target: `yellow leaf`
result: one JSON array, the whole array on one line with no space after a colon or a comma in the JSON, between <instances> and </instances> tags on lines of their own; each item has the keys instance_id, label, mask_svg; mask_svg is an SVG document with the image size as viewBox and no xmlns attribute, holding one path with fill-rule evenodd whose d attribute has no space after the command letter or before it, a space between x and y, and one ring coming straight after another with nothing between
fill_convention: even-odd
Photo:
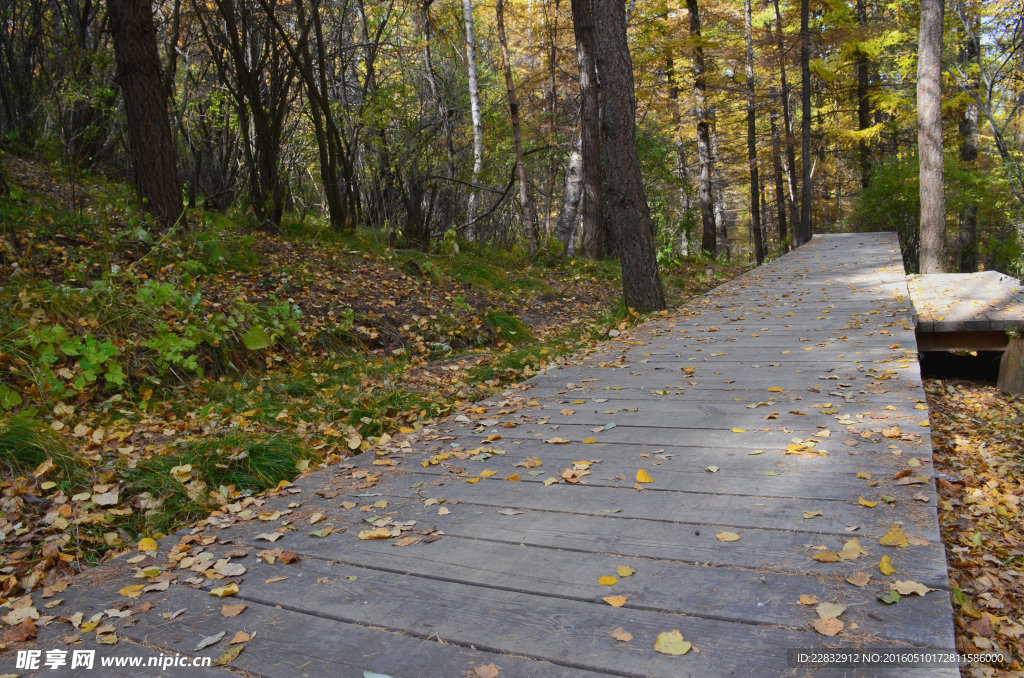
<instances>
[{"instance_id":1,"label":"yellow leaf","mask_svg":"<svg viewBox=\"0 0 1024 678\"><path fill-rule=\"evenodd\" d=\"M737 433L742 433L747 431L746 429L742 428L735 428L735 427L731 429L732 432Z\"/></svg>"},{"instance_id":2,"label":"yellow leaf","mask_svg":"<svg viewBox=\"0 0 1024 678\"><path fill-rule=\"evenodd\" d=\"M615 585L618 581L617 577L607 576L603 576L599 578L598 584L605 586L610 586Z\"/></svg>"},{"instance_id":3,"label":"yellow leaf","mask_svg":"<svg viewBox=\"0 0 1024 678\"><path fill-rule=\"evenodd\" d=\"M773 392L782 392L785 390L784 389L780 387L772 386L767 389L768 391Z\"/></svg>"},{"instance_id":4,"label":"yellow leaf","mask_svg":"<svg viewBox=\"0 0 1024 678\"><path fill-rule=\"evenodd\" d=\"M480 472L480 477L491 477L497 474L496 470L489 469L485 469Z\"/></svg>"},{"instance_id":5,"label":"yellow leaf","mask_svg":"<svg viewBox=\"0 0 1024 678\"><path fill-rule=\"evenodd\" d=\"M853 560L867 553L859 543L858 538L852 538L845 543L839 555L842 560Z\"/></svg>"},{"instance_id":6,"label":"yellow leaf","mask_svg":"<svg viewBox=\"0 0 1024 678\"><path fill-rule=\"evenodd\" d=\"M218 587L210 590L210 594L217 597L221 597L221 598L235 595L240 591L237 583L233 582L224 586Z\"/></svg>"},{"instance_id":7,"label":"yellow leaf","mask_svg":"<svg viewBox=\"0 0 1024 678\"><path fill-rule=\"evenodd\" d=\"M733 532L724 531L716 534L716 538L722 542L734 542L740 540L740 535Z\"/></svg>"},{"instance_id":8,"label":"yellow leaf","mask_svg":"<svg viewBox=\"0 0 1024 678\"><path fill-rule=\"evenodd\" d=\"M158 545L155 539L148 537L142 539L138 542L137 549L144 552L152 552L157 550Z\"/></svg>"},{"instance_id":9,"label":"yellow leaf","mask_svg":"<svg viewBox=\"0 0 1024 678\"><path fill-rule=\"evenodd\" d=\"M553 477L549 477L543 481L543 485L545 486L549 486L553 484L555 484L559 481L557 479Z\"/></svg>"},{"instance_id":10,"label":"yellow leaf","mask_svg":"<svg viewBox=\"0 0 1024 678\"><path fill-rule=\"evenodd\" d=\"M880 539L879 543L884 546L905 547L909 545L909 543L906 536L898 525L893 525L889 532Z\"/></svg>"},{"instance_id":11,"label":"yellow leaf","mask_svg":"<svg viewBox=\"0 0 1024 678\"><path fill-rule=\"evenodd\" d=\"M617 574L622 578L628 577L632 575L636 572L632 567L625 565L619 565L617 568Z\"/></svg>"},{"instance_id":12,"label":"yellow leaf","mask_svg":"<svg viewBox=\"0 0 1024 678\"><path fill-rule=\"evenodd\" d=\"M214 666L223 666L229 664L236 659L246 646L243 643L232 647L212 661Z\"/></svg>"},{"instance_id":13,"label":"yellow leaf","mask_svg":"<svg viewBox=\"0 0 1024 678\"><path fill-rule=\"evenodd\" d=\"M802 594L799 598L799 603L802 605L817 605L819 602L817 596L813 595L806 594Z\"/></svg>"},{"instance_id":14,"label":"yellow leaf","mask_svg":"<svg viewBox=\"0 0 1024 678\"><path fill-rule=\"evenodd\" d=\"M684 655L689 652L692 646L690 642L685 641L678 629L668 632L663 632L659 633L654 644L654 650L657 652L674 656L679 656Z\"/></svg>"},{"instance_id":15,"label":"yellow leaf","mask_svg":"<svg viewBox=\"0 0 1024 678\"><path fill-rule=\"evenodd\" d=\"M870 508L874 508L877 504L877 502L871 501L864 499L861 495L858 498L858 504Z\"/></svg>"},{"instance_id":16,"label":"yellow leaf","mask_svg":"<svg viewBox=\"0 0 1024 678\"><path fill-rule=\"evenodd\" d=\"M465 479L467 483L474 484L479 482L480 478L478 477L475 477L471 478L467 478Z\"/></svg>"},{"instance_id":17,"label":"yellow leaf","mask_svg":"<svg viewBox=\"0 0 1024 678\"><path fill-rule=\"evenodd\" d=\"M390 530L385 527L381 527L368 530L360 531L357 536L360 540L386 539L392 537Z\"/></svg>"},{"instance_id":18,"label":"yellow leaf","mask_svg":"<svg viewBox=\"0 0 1024 678\"><path fill-rule=\"evenodd\" d=\"M636 483L652 483L653 479L647 471L643 469L639 469L636 474Z\"/></svg>"},{"instance_id":19,"label":"yellow leaf","mask_svg":"<svg viewBox=\"0 0 1024 678\"><path fill-rule=\"evenodd\" d=\"M895 590L902 595L916 594L923 597L929 591L934 590L919 583L909 580L897 580L892 584L891 588Z\"/></svg>"},{"instance_id":20,"label":"yellow leaf","mask_svg":"<svg viewBox=\"0 0 1024 678\"><path fill-rule=\"evenodd\" d=\"M879 563L879 569L882 574L888 576L893 574L895 570L892 564L889 556L883 556Z\"/></svg>"},{"instance_id":21,"label":"yellow leaf","mask_svg":"<svg viewBox=\"0 0 1024 678\"><path fill-rule=\"evenodd\" d=\"M859 479L866 479L870 480L871 478L871 474L866 472L858 472L855 476Z\"/></svg>"},{"instance_id":22,"label":"yellow leaf","mask_svg":"<svg viewBox=\"0 0 1024 678\"><path fill-rule=\"evenodd\" d=\"M583 445L584 444L593 444L597 442L595 437L588 437L582 440Z\"/></svg>"},{"instance_id":23,"label":"yellow leaf","mask_svg":"<svg viewBox=\"0 0 1024 678\"><path fill-rule=\"evenodd\" d=\"M33 478L38 478L47 473L55 468L55 465L52 459L48 458L39 464L33 473Z\"/></svg>"},{"instance_id":24,"label":"yellow leaf","mask_svg":"<svg viewBox=\"0 0 1024 678\"><path fill-rule=\"evenodd\" d=\"M815 561L826 563L837 562L840 560L840 556L834 552L825 550L827 551L821 551L816 553L812 556Z\"/></svg>"},{"instance_id":25,"label":"yellow leaf","mask_svg":"<svg viewBox=\"0 0 1024 678\"><path fill-rule=\"evenodd\" d=\"M615 595L611 596L604 597L601 599L613 607L622 607L627 600L627 597L623 595Z\"/></svg>"},{"instance_id":26,"label":"yellow leaf","mask_svg":"<svg viewBox=\"0 0 1024 678\"><path fill-rule=\"evenodd\" d=\"M519 475L514 473L505 478L506 481L517 481L515 482L521 481L521 479Z\"/></svg>"},{"instance_id":27,"label":"yellow leaf","mask_svg":"<svg viewBox=\"0 0 1024 678\"><path fill-rule=\"evenodd\" d=\"M142 591L145 586L144 584L137 584L124 587L119 589L118 593L123 596L133 598L137 598L141 595Z\"/></svg>"},{"instance_id":28,"label":"yellow leaf","mask_svg":"<svg viewBox=\"0 0 1024 678\"><path fill-rule=\"evenodd\" d=\"M559 437L555 437L550 439L545 440L546 443L553 444L566 444L570 442L569 440Z\"/></svg>"}]
</instances>

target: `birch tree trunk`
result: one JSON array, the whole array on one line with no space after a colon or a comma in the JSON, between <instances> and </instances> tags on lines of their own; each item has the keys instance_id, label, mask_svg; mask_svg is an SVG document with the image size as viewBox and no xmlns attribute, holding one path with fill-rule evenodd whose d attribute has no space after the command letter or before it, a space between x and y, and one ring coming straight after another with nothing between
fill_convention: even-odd
<instances>
[{"instance_id":1,"label":"birch tree trunk","mask_svg":"<svg viewBox=\"0 0 1024 678\"><path fill-rule=\"evenodd\" d=\"M577 137L573 143L568 160L565 179L563 204L555 228L555 238L563 244L566 258L572 258L575 253L575 236L583 190L583 179L584 173L583 158L581 148L581 138Z\"/></svg>"},{"instance_id":2,"label":"birch tree trunk","mask_svg":"<svg viewBox=\"0 0 1024 678\"><path fill-rule=\"evenodd\" d=\"M943 0L922 0L919 47L917 98L919 158L920 166L920 224L921 246L919 262L921 274L940 273L945 271L945 214L946 210L943 179L942 119L941 106L941 68L943 21Z\"/></svg>"},{"instance_id":3,"label":"birch tree trunk","mask_svg":"<svg viewBox=\"0 0 1024 678\"><path fill-rule=\"evenodd\" d=\"M793 117L791 109L791 88L788 82L786 72L786 52L782 29L782 19L778 0L773 0L776 19L775 33L781 84L780 97L783 116L783 123L785 155L785 174L787 182L787 189L790 227L795 231L799 220L799 208L796 172ZM794 240L790 237L785 244L786 249L792 246Z\"/></svg>"},{"instance_id":4,"label":"birch tree trunk","mask_svg":"<svg viewBox=\"0 0 1024 678\"><path fill-rule=\"evenodd\" d=\"M475 52L474 25L472 6L472 0L462 0L465 30L465 47L468 70L468 85L470 100L473 135L473 156L472 183L477 185L482 167L483 143L481 110L480 105L477 72L477 64ZM477 190L471 187L468 202L469 221L471 225L475 218L477 209ZM467 226L466 237L472 239L474 235L474 225Z\"/></svg>"},{"instance_id":5,"label":"birch tree trunk","mask_svg":"<svg viewBox=\"0 0 1024 678\"><path fill-rule=\"evenodd\" d=\"M810 60L809 7L809 0L801 0L800 52L801 74L801 160L802 172L800 208L800 218L798 223L794 225L794 244L798 247L811 239L812 166L811 155L811 83Z\"/></svg>"}]
</instances>

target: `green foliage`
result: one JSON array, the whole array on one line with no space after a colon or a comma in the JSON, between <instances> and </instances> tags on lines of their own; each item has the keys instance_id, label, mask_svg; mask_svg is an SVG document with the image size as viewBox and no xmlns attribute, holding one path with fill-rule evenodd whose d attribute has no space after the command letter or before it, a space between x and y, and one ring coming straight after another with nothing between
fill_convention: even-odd
<instances>
[{"instance_id":1,"label":"green foliage","mask_svg":"<svg viewBox=\"0 0 1024 678\"><path fill-rule=\"evenodd\" d=\"M483 319L486 325L499 339L512 344L530 343L536 340L529 327L516 315L500 309L493 309L483 313Z\"/></svg>"},{"instance_id":2,"label":"green foliage","mask_svg":"<svg viewBox=\"0 0 1024 678\"><path fill-rule=\"evenodd\" d=\"M13 478L21 476L31 476L34 470L49 459L55 464L55 471L50 471L50 477L54 477L67 488L81 487L87 475L87 469L79 463L74 454L59 436L43 423L27 415L23 414L12 418L0 426L0 474L4 478Z\"/></svg>"}]
</instances>

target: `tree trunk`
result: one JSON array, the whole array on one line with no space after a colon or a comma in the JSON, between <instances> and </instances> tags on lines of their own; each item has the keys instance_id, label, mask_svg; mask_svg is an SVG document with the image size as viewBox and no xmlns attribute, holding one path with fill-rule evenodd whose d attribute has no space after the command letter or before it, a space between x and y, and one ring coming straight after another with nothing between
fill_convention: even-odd
<instances>
[{"instance_id":1,"label":"tree trunk","mask_svg":"<svg viewBox=\"0 0 1024 678\"><path fill-rule=\"evenodd\" d=\"M622 272L624 299L627 306L642 311L665 308L664 296L658 272L653 239L654 229L642 182L636 139L636 103L633 78L633 67L627 42L625 9L621 0L593 0L593 14L602 18L595 25L594 33L597 61L597 71L601 79L601 125L603 182L602 189L605 218L615 229Z\"/></svg>"},{"instance_id":2,"label":"tree trunk","mask_svg":"<svg viewBox=\"0 0 1024 678\"><path fill-rule=\"evenodd\" d=\"M455 152L451 125L448 114L436 83L431 47L429 7L433 0L423 0L420 5L419 20L423 37L422 55L425 73L430 93L436 107L439 120L445 139L445 145L447 153L447 164L449 176L455 178Z\"/></svg>"},{"instance_id":3,"label":"tree trunk","mask_svg":"<svg viewBox=\"0 0 1024 678\"><path fill-rule=\"evenodd\" d=\"M555 226L555 238L564 245L564 255L568 258L572 258L575 253L575 237L580 205L582 197L584 169L581 148L581 138L576 138L571 148L566 170L563 205Z\"/></svg>"},{"instance_id":4,"label":"tree trunk","mask_svg":"<svg viewBox=\"0 0 1024 678\"><path fill-rule=\"evenodd\" d=\"M712 194L716 228L716 255L727 259L731 259L731 252L724 197L725 185L720 169L720 165L717 161L720 155L717 131L717 124L712 111L710 123L712 168Z\"/></svg>"},{"instance_id":5,"label":"tree trunk","mask_svg":"<svg viewBox=\"0 0 1024 678\"><path fill-rule=\"evenodd\" d=\"M776 19L775 33L781 86L780 95L783 118L785 138L784 142L785 150L785 170L787 181L789 213L789 222L792 229L796 230L799 219L799 205L796 172L793 117L791 109L791 88L788 82L786 72L785 46L782 29L782 21L779 4L779 0L773 0ZM786 240L786 248L792 246L792 238Z\"/></svg>"},{"instance_id":6,"label":"tree trunk","mask_svg":"<svg viewBox=\"0 0 1024 678\"><path fill-rule=\"evenodd\" d=\"M922 0L919 47L917 96L920 198L921 213L920 218L921 247L919 260L921 273L939 273L945 271L945 200L943 178L942 120L941 105L941 68L943 21L943 0Z\"/></svg>"},{"instance_id":7,"label":"tree trunk","mask_svg":"<svg viewBox=\"0 0 1024 678\"><path fill-rule=\"evenodd\" d=\"M775 189L776 211L776 222L780 252L786 252L788 245L789 237L788 230L786 204L786 192L784 182L777 121L778 115L773 109L770 120L772 141L772 158Z\"/></svg>"},{"instance_id":8,"label":"tree trunk","mask_svg":"<svg viewBox=\"0 0 1024 678\"><path fill-rule=\"evenodd\" d=\"M717 246L716 238L717 228L714 209L713 186L714 164L711 145L709 112L706 91L706 70L703 51L700 17L697 0L687 0L690 35L694 42L693 55L693 67L695 110L697 121L697 145L699 169L698 196L702 226L701 250L710 257L716 254Z\"/></svg>"},{"instance_id":9,"label":"tree trunk","mask_svg":"<svg viewBox=\"0 0 1024 678\"><path fill-rule=\"evenodd\" d=\"M759 203L759 183L756 143L756 120L752 30L751 0L744 0L745 48L747 135L747 141L751 216L750 228L754 241L756 261L759 265L763 263L765 254Z\"/></svg>"},{"instance_id":10,"label":"tree trunk","mask_svg":"<svg viewBox=\"0 0 1024 678\"><path fill-rule=\"evenodd\" d=\"M869 98L869 56L858 46L855 55L855 66L857 82L858 120L858 129L862 131L872 127L871 108ZM862 189L867 188L870 182L871 166L870 142L862 138L858 145L858 157L860 168ZM858 23L862 32L867 33L867 15L866 0L856 0L856 7ZM867 35L860 35L861 40Z\"/></svg>"},{"instance_id":11,"label":"tree trunk","mask_svg":"<svg viewBox=\"0 0 1024 678\"><path fill-rule=\"evenodd\" d=\"M969 196L961 211L958 250L958 271L963 272L975 272L977 268L977 203ZM978 153L978 135L979 109L975 101L969 101L965 107L959 125L962 140L960 152L960 156L964 169L975 172ZM962 47L962 60L966 65L978 57L979 46L973 35L967 34ZM972 81L966 84L972 90L977 90L977 81Z\"/></svg>"},{"instance_id":12,"label":"tree trunk","mask_svg":"<svg viewBox=\"0 0 1024 678\"><path fill-rule=\"evenodd\" d=\"M481 113L477 73L477 64L475 52L474 25L472 6L472 0L462 0L465 31L465 46L468 69L468 85L470 100L473 135L473 155L474 159L471 182L477 185L482 167L483 141ZM471 188L468 202L469 220L471 223L476 217L477 190ZM471 239L474 234L470 225L467 230L466 236Z\"/></svg>"},{"instance_id":13,"label":"tree trunk","mask_svg":"<svg viewBox=\"0 0 1024 678\"><path fill-rule=\"evenodd\" d=\"M529 183L524 161L520 118L517 94L515 90L508 50L504 23L503 0L496 0L496 20L498 36L501 49L503 67L513 133L513 143L519 187L519 198L524 234L528 250L531 256L537 252L537 216L529 197Z\"/></svg>"},{"instance_id":14,"label":"tree trunk","mask_svg":"<svg viewBox=\"0 0 1024 678\"><path fill-rule=\"evenodd\" d=\"M809 7L809 0L801 0L800 55L802 81L801 86L801 105L802 109L801 128L801 144L802 192L800 202L800 219L794 230L794 244L800 246L811 239L812 175L811 148L811 83L810 60Z\"/></svg>"},{"instance_id":15,"label":"tree trunk","mask_svg":"<svg viewBox=\"0 0 1024 678\"><path fill-rule=\"evenodd\" d=\"M143 208L153 214L164 228L172 226L182 213L182 204L176 169L176 162L167 109L166 91L161 80L160 62L151 8L149 2L134 2L130 0L109 0L108 7L113 34L117 71L124 100L136 192Z\"/></svg>"},{"instance_id":16,"label":"tree trunk","mask_svg":"<svg viewBox=\"0 0 1024 678\"><path fill-rule=\"evenodd\" d=\"M571 6L576 46L581 102L580 122L581 128L580 146L583 172L582 221L581 249L584 256L591 259L598 259L607 256L612 247L608 240L601 217L601 150L599 89L596 71L596 60L594 48L594 23L590 0L571 0Z\"/></svg>"}]
</instances>

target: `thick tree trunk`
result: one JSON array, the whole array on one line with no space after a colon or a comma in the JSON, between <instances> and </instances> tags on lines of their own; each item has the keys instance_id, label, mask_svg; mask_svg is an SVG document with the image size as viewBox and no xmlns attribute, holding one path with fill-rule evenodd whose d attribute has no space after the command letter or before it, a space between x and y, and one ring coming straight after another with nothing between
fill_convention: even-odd
<instances>
[{"instance_id":1,"label":"thick tree trunk","mask_svg":"<svg viewBox=\"0 0 1024 678\"><path fill-rule=\"evenodd\" d=\"M756 260L759 265L763 263L765 254L759 203L759 186L756 133L755 86L753 64L753 49L751 0L744 0L745 48L747 135L747 140L751 219L750 228L754 243Z\"/></svg>"},{"instance_id":2,"label":"thick tree trunk","mask_svg":"<svg viewBox=\"0 0 1024 678\"><path fill-rule=\"evenodd\" d=\"M581 251L588 259L599 259L608 255L614 248L608 237L601 216L601 150L599 88L596 71L596 59L594 45L594 23L590 0L571 0L581 100L580 124L582 129L580 145L583 171L582 222Z\"/></svg>"},{"instance_id":3,"label":"thick tree trunk","mask_svg":"<svg viewBox=\"0 0 1024 678\"><path fill-rule=\"evenodd\" d=\"M521 126L518 101L513 80L504 22L504 0L496 0L496 20L498 36L501 49L503 68L513 133L513 143L519 187L519 198L522 222L528 251L531 256L536 253L538 242L537 234L538 230L537 216L529 196L529 183L524 161Z\"/></svg>"},{"instance_id":4,"label":"thick tree trunk","mask_svg":"<svg viewBox=\"0 0 1024 678\"><path fill-rule=\"evenodd\" d=\"M603 182L602 189L605 218L615 228L622 271L624 299L627 306L642 311L665 308L664 296L658 273L653 239L654 229L642 182L636 141L635 100L632 63L627 43L625 8L620 0L593 0L593 13L602 19L595 24L594 34L597 60L597 70L601 79L601 125Z\"/></svg>"},{"instance_id":5,"label":"thick tree trunk","mask_svg":"<svg viewBox=\"0 0 1024 678\"><path fill-rule=\"evenodd\" d=\"M921 273L939 273L945 271L945 214L946 210L943 179L942 119L941 106L941 68L943 21L943 0L922 0L919 47L917 99L920 176L920 223L921 247L919 263Z\"/></svg>"},{"instance_id":6,"label":"thick tree trunk","mask_svg":"<svg viewBox=\"0 0 1024 678\"><path fill-rule=\"evenodd\" d=\"M582 197L584 169L581 148L581 140L577 137L571 148L566 170L563 203L555 228L555 238L564 245L564 255L568 258L572 258L575 254L575 237L580 205Z\"/></svg>"},{"instance_id":7,"label":"thick tree trunk","mask_svg":"<svg viewBox=\"0 0 1024 678\"><path fill-rule=\"evenodd\" d=\"M474 160L471 180L473 184L478 183L482 167L483 142L481 109L480 104L477 73L477 64L475 50L474 25L472 5L472 0L462 0L465 31L465 47L468 70L468 85L470 100L473 135L473 156ZM476 217L477 201L477 192L472 188L469 195L468 208L470 223ZM471 230L467 230L466 236L472 238L474 234Z\"/></svg>"},{"instance_id":8,"label":"thick tree trunk","mask_svg":"<svg viewBox=\"0 0 1024 678\"><path fill-rule=\"evenodd\" d=\"M109 0L108 6L114 41L116 65L125 105L136 193L144 209L152 213L165 228L172 226L182 213L181 194L176 171L176 162L167 109L166 91L163 86L155 31L150 3L127 0Z\"/></svg>"},{"instance_id":9,"label":"thick tree trunk","mask_svg":"<svg viewBox=\"0 0 1024 678\"><path fill-rule=\"evenodd\" d=\"M717 227L714 208L713 185L714 164L712 152L710 129L710 112L708 106L706 90L706 68L704 59L700 18L697 0L687 0L690 35L694 42L693 53L693 71L695 106L695 113L697 120L697 145L699 169L698 188L698 197L702 227L701 249L707 255L715 256L717 249Z\"/></svg>"},{"instance_id":10,"label":"thick tree trunk","mask_svg":"<svg viewBox=\"0 0 1024 678\"><path fill-rule=\"evenodd\" d=\"M809 0L801 0L800 54L801 70L801 107L802 111L801 124L801 149L802 189L800 203L800 222L794 225L794 244L800 246L811 239L812 175L811 148L811 84L810 61L809 4Z\"/></svg>"}]
</instances>

